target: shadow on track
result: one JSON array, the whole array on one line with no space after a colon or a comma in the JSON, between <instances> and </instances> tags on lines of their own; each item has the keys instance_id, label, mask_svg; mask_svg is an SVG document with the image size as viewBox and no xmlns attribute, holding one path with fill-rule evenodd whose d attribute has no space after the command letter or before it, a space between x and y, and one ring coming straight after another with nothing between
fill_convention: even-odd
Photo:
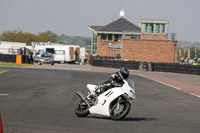
<instances>
[{"instance_id":1,"label":"shadow on track","mask_svg":"<svg viewBox=\"0 0 200 133\"><path fill-rule=\"evenodd\" d=\"M160 119L158 118L150 118L136 117L126 117L123 119L119 121L152 121ZM89 116L86 118L98 119L111 120L113 120L109 117L101 116Z\"/></svg>"},{"instance_id":2,"label":"shadow on track","mask_svg":"<svg viewBox=\"0 0 200 133\"><path fill-rule=\"evenodd\" d=\"M157 118L149 118L135 117L131 118L133 117L128 117L121 120L122 121L153 121L159 119Z\"/></svg>"}]
</instances>

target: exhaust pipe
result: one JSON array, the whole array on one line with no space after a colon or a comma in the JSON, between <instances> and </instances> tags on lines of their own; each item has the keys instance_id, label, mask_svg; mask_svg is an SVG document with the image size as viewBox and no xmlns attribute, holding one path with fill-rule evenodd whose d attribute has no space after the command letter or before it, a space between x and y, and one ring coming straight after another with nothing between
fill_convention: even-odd
<instances>
[{"instance_id":1,"label":"exhaust pipe","mask_svg":"<svg viewBox=\"0 0 200 133\"><path fill-rule=\"evenodd\" d=\"M77 94L83 102L84 100L85 102L85 97L83 93L79 91L78 90Z\"/></svg>"},{"instance_id":2,"label":"exhaust pipe","mask_svg":"<svg viewBox=\"0 0 200 133\"><path fill-rule=\"evenodd\" d=\"M91 107L89 103L87 102L86 98L82 92L78 91L77 94L80 98L81 100L85 102L88 106L89 107Z\"/></svg>"}]
</instances>

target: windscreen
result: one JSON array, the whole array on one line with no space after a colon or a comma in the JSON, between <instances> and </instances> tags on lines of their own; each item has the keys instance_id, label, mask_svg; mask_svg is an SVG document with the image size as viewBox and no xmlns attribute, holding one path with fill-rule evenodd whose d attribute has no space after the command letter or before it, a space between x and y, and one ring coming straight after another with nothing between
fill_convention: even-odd
<instances>
[{"instance_id":1,"label":"windscreen","mask_svg":"<svg viewBox=\"0 0 200 133\"><path fill-rule=\"evenodd\" d=\"M52 55L50 54L42 54L41 57L52 57Z\"/></svg>"},{"instance_id":2,"label":"windscreen","mask_svg":"<svg viewBox=\"0 0 200 133\"><path fill-rule=\"evenodd\" d=\"M134 84L133 80L129 79L126 81L128 81L128 85L132 88L134 88Z\"/></svg>"}]
</instances>

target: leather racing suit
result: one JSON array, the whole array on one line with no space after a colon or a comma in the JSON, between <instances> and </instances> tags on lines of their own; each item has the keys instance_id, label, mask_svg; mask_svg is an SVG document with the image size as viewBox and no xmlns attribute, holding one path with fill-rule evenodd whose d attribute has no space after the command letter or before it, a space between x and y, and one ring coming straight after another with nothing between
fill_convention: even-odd
<instances>
[{"instance_id":1,"label":"leather racing suit","mask_svg":"<svg viewBox=\"0 0 200 133\"><path fill-rule=\"evenodd\" d=\"M123 86L124 83L122 79L120 78L119 78L118 74L114 73L116 74L112 74L110 78L108 78L110 79L102 83L95 88L96 90L95 91L97 95L99 95L104 92L108 90L109 89L113 88L114 87L119 87Z\"/></svg>"}]
</instances>

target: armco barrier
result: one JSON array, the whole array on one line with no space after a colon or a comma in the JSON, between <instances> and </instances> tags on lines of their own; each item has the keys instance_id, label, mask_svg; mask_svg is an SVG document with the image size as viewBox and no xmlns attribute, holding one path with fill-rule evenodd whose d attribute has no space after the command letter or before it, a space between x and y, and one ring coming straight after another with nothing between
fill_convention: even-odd
<instances>
[{"instance_id":1,"label":"armco barrier","mask_svg":"<svg viewBox=\"0 0 200 133\"><path fill-rule=\"evenodd\" d=\"M0 54L0 62L7 62L16 63L16 55L10 55ZM22 57L22 63L30 63L28 57L29 56L22 55L21 59Z\"/></svg>"},{"instance_id":2,"label":"armco barrier","mask_svg":"<svg viewBox=\"0 0 200 133\"><path fill-rule=\"evenodd\" d=\"M178 73L193 74L200 75L200 66L196 65L183 64L175 63L163 63L147 62L129 61L120 60L108 59L92 58L90 64L94 66L107 67L115 68L126 67L126 68L135 70L152 71L169 72Z\"/></svg>"},{"instance_id":3,"label":"armco barrier","mask_svg":"<svg viewBox=\"0 0 200 133\"><path fill-rule=\"evenodd\" d=\"M138 70L139 68L139 62L134 61L130 61L116 60L110 60L96 59L92 59L90 63L91 65L95 66L106 67L117 68L121 67L125 67L129 69L133 69Z\"/></svg>"},{"instance_id":4,"label":"armco barrier","mask_svg":"<svg viewBox=\"0 0 200 133\"><path fill-rule=\"evenodd\" d=\"M8 62L15 63L16 61L16 55L8 55L0 54L0 62Z\"/></svg>"}]
</instances>

